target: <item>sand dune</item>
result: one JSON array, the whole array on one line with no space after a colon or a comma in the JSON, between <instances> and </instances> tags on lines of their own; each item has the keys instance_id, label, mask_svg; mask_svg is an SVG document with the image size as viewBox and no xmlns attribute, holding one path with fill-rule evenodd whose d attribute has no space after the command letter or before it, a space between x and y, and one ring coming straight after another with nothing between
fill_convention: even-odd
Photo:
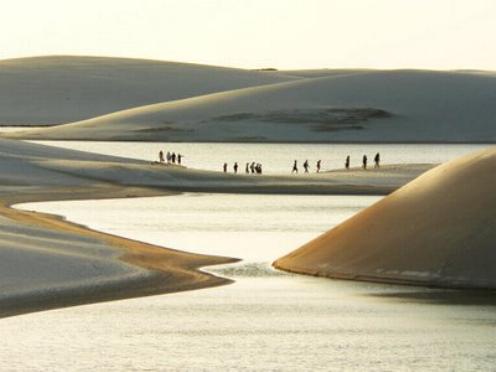
<instances>
[{"instance_id":1,"label":"sand dune","mask_svg":"<svg viewBox=\"0 0 496 372\"><path fill-rule=\"evenodd\" d=\"M496 288L496 214L496 197L494 191L496 180L496 148L493 148L462 157L435 168L340 225L275 262L275 266L285 270L308 274L338 278L419 284L447 287Z\"/></svg>"},{"instance_id":2,"label":"sand dune","mask_svg":"<svg viewBox=\"0 0 496 372\"><path fill-rule=\"evenodd\" d=\"M197 255L171 250L92 231L47 215L14 209L10 205L26 202L54 200L166 195L174 191L244 192L317 194L348 193L386 194L428 169L431 165L390 166L370 171L351 170L290 177L236 175L189 169L177 166L160 165L138 160L106 156L17 141L0 139L0 265L0 317L43 309L197 288L228 283L226 279L218 278L197 269L202 266L232 262L229 258Z\"/></svg>"},{"instance_id":3,"label":"sand dune","mask_svg":"<svg viewBox=\"0 0 496 372\"><path fill-rule=\"evenodd\" d=\"M496 79L494 75L469 72L442 72L407 70L392 71L350 71L262 86L241 89L141 107L118 112L88 120L46 129L30 131L11 135L18 138L124 140L221 141L308 141L327 142L338 141L459 142L488 142L496 140L496 130L494 123L496 108L493 104L496 98Z\"/></svg>"},{"instance_id":4,"label":"sand dune","mask_svg":"<svg viewBox=\"0 0 496 372\"><path fill-rule=\"evenodd\" d=\"M16 59L0 61L0 124L30 125L35 124L58 124L85 119L128 108L226 90L291 80L292 77L270 72L261 72L192 64L133 59L95 57L53 56Z\"/></svg>"}]
</instances>

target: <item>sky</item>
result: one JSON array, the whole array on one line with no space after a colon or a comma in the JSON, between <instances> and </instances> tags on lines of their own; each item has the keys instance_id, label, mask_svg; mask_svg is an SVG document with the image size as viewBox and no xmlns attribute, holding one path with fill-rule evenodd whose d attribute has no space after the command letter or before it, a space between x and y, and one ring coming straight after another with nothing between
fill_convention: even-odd
<instances>
[{"instance_id":1,"label":"sky","mask_svg":"<svg viewBox=\"0 0 496 372\"><path fill-rule=\"evenodd\" d=\"M445 70L456 69L477 69L496 70L496 1L492 0L83 0L0 0L0 59L42 55L93 55L142 58L247 68L273 67L283 69L336 68L420 68Z\"/></svg>"}]
</instances>

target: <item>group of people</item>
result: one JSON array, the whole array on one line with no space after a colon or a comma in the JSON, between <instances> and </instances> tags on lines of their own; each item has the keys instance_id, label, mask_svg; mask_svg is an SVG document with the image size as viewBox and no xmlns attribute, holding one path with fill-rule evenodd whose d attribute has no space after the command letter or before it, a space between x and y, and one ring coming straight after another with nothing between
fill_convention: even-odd
<instances>
[{"instance_id":1,"label":"group of people","mask_svg":"<svg viewBox=\"0 0 496 372\"><path fill-rule=\"evenodd\" d=\"M379 168L381 159L380 153L376 153L374 157L374 166L375 168ZM362 160L362 167L363 169L367 169L368 162L368 158L367 155L363 155ZM294 161L291 173L294 174L294 173L298 173L298 164L297 160L294 160ZM350 155L348 155L345 160L345 169L350 169L351 160L350 159ZM309 173L309 161L305 160L303 164L304 172L305 173ZM321 169L321 160L316 161L316 172L319 173Z\"/></svg>"},{"instance_id":2,"label":"group of people","mask_svg":"<svg viewBox=\"0 0 496 372\"><path fill-rule=\"evenodd\" d=\"M297 160L294 160L292 171L291 173L298 173L298 165ZM309 164L308 160L305 160L305 161L303 164L304 171L305 173L309 173ZM318 160L316 163L316 172L319 173L321 169L321 160Z\"/></svg>"},{"instance_id":3,"label":"group of people","mask_svg":"<svg viewBox=\"0 0 496 372\"><path fill-rule=\"evenodd\" d=\"M247 162L245 166L245 173L248 174L262 174L262 164L260 163L251 162L251 163ZM239 167L238 162L235 162L233 166L233 170L236 175L238 172ZM223 172L227 174L228 168L228 164L224 162L223 167Z\"/></svg>"},{"instance_id":4,"label":"group of people","mask_svg":"<svg viewBox=\"0 0 496 372\"><path fill-rule=\"evenodd\" d=\"M374 166L375 168L379 168L380 166L380 153L376 153L376 154L374 157ZM367 165L368 161L367 155L363 155L362 160L362 167L363 169L367 169ZM349 169L350 163L350 156L348 155L345 162L345 168L348 169Z\"/></svg>"},{"instance_id":5,"label":"group of people","mask_svg":"<svg viewBox=\"0 0 496 372\"><path fill-rule=\"evenodd\" d=\"M179 153L171 152L167 151L167 152L164 158L164 153L161 149L159 152L159 162L161 163L165 163L165 161L169 164L176 164L181 165L182 161L183 155Z\"/></svg>"}]
</instances>

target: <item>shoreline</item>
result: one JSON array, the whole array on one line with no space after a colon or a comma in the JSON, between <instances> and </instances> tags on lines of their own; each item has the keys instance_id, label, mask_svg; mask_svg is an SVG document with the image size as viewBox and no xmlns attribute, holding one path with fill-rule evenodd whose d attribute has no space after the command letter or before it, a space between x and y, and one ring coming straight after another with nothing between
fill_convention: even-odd
<instances>
[{"instance_id":1,"label":"shoreline","mask_svg":"<svg viewBox=\"0 0 496 372\"><path fill-rule=\"evenodd\" d=\"M62 216L16 209L15 205L23 203L70 200L105 199L127 197L143 197L175 194L168 191L143 188L110 186L94 188L66 188L66 193L57 189L58 197L52 192L26 195L18 194L14 196L0 196L0 215L19 223L43 227L53 231L64 231L95 239L118 250L118 260L146 269L152 273L148 277L119 281L112 284L89 288L81 287L70 287L60 290L35 291L31 293L15 295L1 300L0 318L53 309L86 304L198 289L223 285L233 283L230 279L219 277L200 269L201 267L238 262L239 259L191 253L133 240L102 232L68 221Z\"/></svg>"}]
</instances>

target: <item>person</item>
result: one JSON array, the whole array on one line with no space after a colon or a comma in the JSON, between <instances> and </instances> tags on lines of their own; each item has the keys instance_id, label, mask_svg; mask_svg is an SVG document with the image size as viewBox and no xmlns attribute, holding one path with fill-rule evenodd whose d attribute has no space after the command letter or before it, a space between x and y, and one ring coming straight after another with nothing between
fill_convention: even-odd
<instances>
[{"instance_id":1,"label":"person","mask_svg":"<svg viewBox=\"0 0 496 372\"><path fill-rule=\"evenodd\" d=\"M172 162L171 161L171 153L168 151L166 155L167 164L168 163Z\"/></svg>"},{"instance_id":2,"label":"person","mask_svg":"<svg viewBox=\"0 0 496 372\"><path fill-rule=\"evenodd\" d=\"M249 168L249 164L247 161L245 168L245 173L248 174L250 173Z\"/></svg>"},{"instance_id":3,"label":"person","mask_svg":"<svg viewBox=\"0 0 496 372\"><path fill-rule=\"evenodd\" d=\"M164 162L164 154L162 150L160 150L159 153L159 162L162 163Z\"/></svg>"},{"instance_id":4,"label":"person","mask_svg":"<svg viewBox=\"0 0 496 372\"><path fill-rule=\"evenodd\" d=\"M228 167L227 163L224 163L223 168L223 172L226 173L227 171L227 165Z\"/></svg>"},{"instance_id":5,"label":"person","mask_svg":"<svg viewBox=\"0 0 496 372\"><path fill-rule=\"evenodd\" d=\"M171 156L172 163L175 164L176 160L176 154L173 152Z\"/></svg>"},{"instance_id":6,"label":"person","mask_svg":"<svg viewBox=\"0 0 496 372\"><path fill-rule=\"evenodd\" d=\"M238 164L239 163L235 162L233 167L235 175L238 171Z\"/></svg>"},{"instance_id":7,"label":"person","mask_svg":"<svg viewBox=\"0 0 496 372\"><path fill-rule=\"evenodd\" d=\"M316 164L316 168L317 168L316 172L319 173L321 168L321 160L318 160Z\"/></svg>"},{"instance_id":8,"label":"person","mask_svg":"<svg viewBox=\"0 0 496 372\"><path fill-rule=\"evenodd\" d=\"M250 170L253 175L255 172L255 162L252 162L250 165Z\"/></svg>"},{"instance_id":9,"label":"person","mask_svg":"<svg viewBox=\"0 0 496 372\"><path fill-rule=\"evenodd\" d=\"M262 165L260 162L258 169L259 174L262 174Z\"/></svg>"},{"instance_id":10,"label":"person","mask_svg":"<svg viewBox=\"0 0 496 372\"><path fill-rule=\"evenodd\" d=\"M291 171L292 175L294 173L298 173L297 160L294 160L294 164L292 169L292 173Z\"/></svg>"},{"instance_id":11,"label":"person","mask_svg":"<svg viewBox=\"0 0 496 372\"><path fill-rule=\"evenodd\" d=\"M177 155L177 161L179 165L181 165L182 159L182 157L183 155L179 153Z\"/></svg>"},{"instance_id":12,"label":"person","mask_svg":"<svg viewBox=\"0 0 496 372\"><path fill-rule=\"evenodd\" d=\"M305 169L305 173L308 173L309 167L308 159L307 161L306 159L303 165L304 169Z\"/></svg>"},{"instance_id":13,"label":"person","mask_svg":"<svg viewBox=\"0 0 496 372\"><path fill-rule=\"evenodd\" d=\"M367 169L367 162L368 160L366 155L363 155L362 162L362 167L363 169Z\"/></svg>"},{"instance_id":14,"label":"person","mask_svg":"<svg viewBox=\"0 0 496 372\"><path fill-rule=\"evenodd\" d=\"M374 158L375 168L379 168L380 166L380 153L377 153Z\"/></svg>"},{"instance_id":15,"label":"person","mask_svg":"<svg viewBox=\"0 0 496 372\"><path fill-rule=\"evenodd\" d=\"M345 168L347 171L350 167L350 157L349 154L346 158L345 163Z\"/></svg>"}]
</instances>

